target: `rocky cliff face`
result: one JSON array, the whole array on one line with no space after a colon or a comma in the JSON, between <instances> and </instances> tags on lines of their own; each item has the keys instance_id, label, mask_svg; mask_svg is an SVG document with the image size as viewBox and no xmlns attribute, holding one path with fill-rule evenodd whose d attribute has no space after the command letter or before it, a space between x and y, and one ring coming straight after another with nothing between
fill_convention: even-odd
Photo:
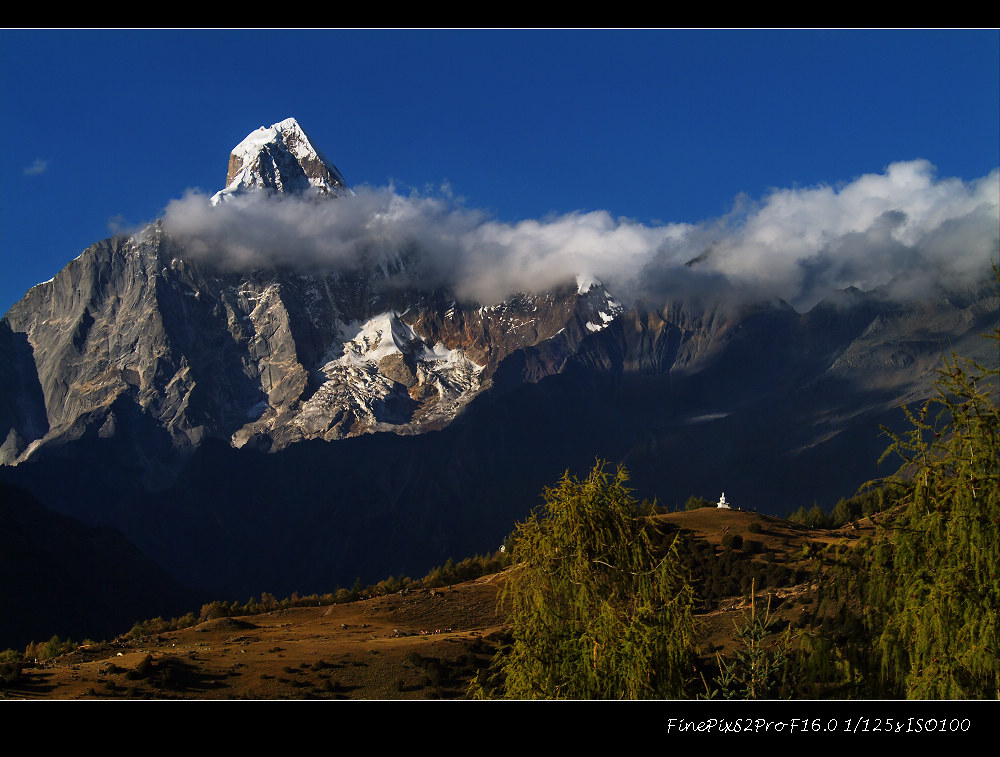
<instances>
[{"instance_id":1,"label":"rocky cliff face","mask_svg":"<svg viewBox=\"0 0 1000 757\"><path fill-rule=\"evenodd\" d=\"M498 364L517 350L554 339L552 370L594 329L603 329L621 308L601 290L524 295L493 307L467 307L435 295L385 289L379 270L349 275L310 276L264 272L241 275L220 272L185 260L182 251L155 225L138 237L110 239L92 246L50 281L35 287L7 314L4 323L11 381L23 385L29 397L19 417L11 417L4 462L22 460L40 446L77 437L90 426L112 435L119 404L130 403L178 449L197 445L205 436L224 437L238 447L248 443L279 448L304 438L336 439L374 431L417 433L449 423L467 402L490 385ZM40 391L31 392L33 362Z\"/></svg>"}]
</instances>

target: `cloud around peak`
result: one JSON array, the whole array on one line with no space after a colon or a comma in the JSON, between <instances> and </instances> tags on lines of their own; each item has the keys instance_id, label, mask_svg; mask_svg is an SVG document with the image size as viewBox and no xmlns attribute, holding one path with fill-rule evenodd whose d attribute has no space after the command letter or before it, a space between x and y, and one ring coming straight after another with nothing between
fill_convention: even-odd
<instances>
[{"instance_id":1,"label":"cloud around peak","mask_svg":"<svg viewBox=\"0 0 1000 757\"><path fill-rule=\"evenodd\" d=\"M166 231L183 242L190 255L227 269L241 270L282 265L313 271L345 271L405 256L410 286L451 288L459 298L484 303L498 302L516 291L541 291L586 275L602 279L620 299L652 301L695 295L749 300L781 298L803 311L835 291L852 286L865 290L888 286L899 296L916 297L936 284L972 284L982 276L997 253L1000 186L999 170L977 180L939 179L929 161L891 163L882 173L864 175L844 184L776 190L760 200L738 197L729 215L696 223L641 224L600 210L509 223L456 203L446 195L398 192L393 188L358 187L356 197L320 202L258 191L212 207L207 195L194 191L168 205L163 220Z\"/></svg>"}]
</instances>

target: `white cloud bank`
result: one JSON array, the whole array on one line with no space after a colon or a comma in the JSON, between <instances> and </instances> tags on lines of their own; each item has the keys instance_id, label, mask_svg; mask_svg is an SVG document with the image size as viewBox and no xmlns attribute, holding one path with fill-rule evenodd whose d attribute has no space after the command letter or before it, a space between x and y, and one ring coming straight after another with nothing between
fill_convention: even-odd
<instances>
[{"instance_id":1,"label":"white cloud bank","mask_svg":"<svg viewBox=\"0 0 1000 757\"><path fill-rule=\"evenodd\" d=\"M391 188L359 189L355 198L319 202L252 192L212 207L207 196L194 192L169 204L164 217L165 230L184 241L191 255L226 268L246 269L288 264L308 270L346 270L405 255L409 285L451 287L459 297L485 303L498 301L517 291L540 291L584 275L601 278L619 298L657 300L689 294L724 294L745 299L781 298L803 311L834 291L852 286L867 290L886 285L897 296L918 296L934 284L965 285L982 278L998 251L1000 170L973 182L936 178L933 165L920 160L890 164L884 173L864 175L844 185L777 190L757 202L740 197L729 216L697 224L647 225L613 217L605 211L574 213L547 219L504 223L440 197L398 194Z\"/></svg>"}]
</instances>

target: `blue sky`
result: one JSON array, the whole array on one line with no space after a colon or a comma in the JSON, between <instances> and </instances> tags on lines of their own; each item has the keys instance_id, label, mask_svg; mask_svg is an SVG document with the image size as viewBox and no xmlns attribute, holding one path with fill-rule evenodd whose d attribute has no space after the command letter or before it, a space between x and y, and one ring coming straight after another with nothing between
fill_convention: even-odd
<instances>
[{"instance_id":1,"label":"blue sky","mask_svg":"<svg viewBox=\"0 0 1000 757\"><path fill-rule=\"evenodd\" d=\"M844 185L898 162L927 160L939 178L981 179L1000 165L1000 35L996 30L596 31L351 31L99 31L0 30L0 312L111 231L153 220L191 187L210 193L223 187L229 151L251 131L293 115L354 187L449 188L461 203L507 223L598 210L646 225L703 223L729 213L740 196L759 202L774 190Z\"/></svg>"}]
</instances>

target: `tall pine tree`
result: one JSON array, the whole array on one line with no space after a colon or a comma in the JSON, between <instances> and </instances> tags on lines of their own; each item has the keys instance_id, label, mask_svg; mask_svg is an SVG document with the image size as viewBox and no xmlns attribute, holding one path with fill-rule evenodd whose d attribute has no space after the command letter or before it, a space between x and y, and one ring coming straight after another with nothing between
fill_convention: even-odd
<instances>
[{"instance_id":1,"label":"tall pine tree","mask_svg":"<svg viewBox=\"0 0 1000 757\"><path fill-rule=\"evenodd\" d=\"M840 602L855 598L864 636L841 644L840 651L850 663L852 683L860 686L857 692L872 697L901 697L923 699L1000 698L1000 413L994 399L998 372L953 355L945 361L937 382L937 394L916 412L905 408L911 427L904 435L894 435L885 456L901 457L903 466L889 481L898 497L894 507L881 515L875 538L847 562L849 579L841 585Z\"/></svg>"},{"instance_id":2,"label":"tall pine tree","mask_svg":"<svg viewBox=\"0 0 1000 757\"><path fill-rule=\"evenodd\" d=\"M545 506L517 527L512 539L512 558L517 567L511 572L502 597L512 628L512 643L498 653L493 665L495 687L478 688L478 695L498 694L509 698L633 699L682 697L691 672L694 629L692 588L680 573L672 547L657 551L650 536L650 521L636 516L637 503L627 486L628 474L620 465L612 475L600 461L583 481L566 474L555 487L544 489Z\"/></svg>"}]
</instances>

